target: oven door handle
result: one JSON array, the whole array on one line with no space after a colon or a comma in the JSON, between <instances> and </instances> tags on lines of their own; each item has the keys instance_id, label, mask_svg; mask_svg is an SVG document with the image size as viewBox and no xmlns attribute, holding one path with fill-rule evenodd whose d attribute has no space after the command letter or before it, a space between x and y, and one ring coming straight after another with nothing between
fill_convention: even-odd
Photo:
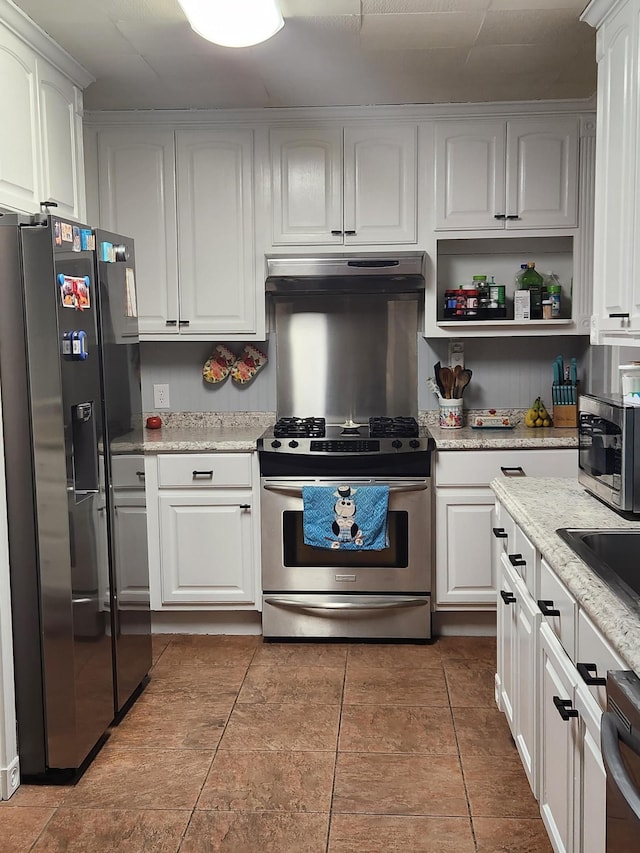
<instances>
[{"instance_id":1,"label":"oven door handle","mask_svg":"<svg viewBox=\"0 0 640 853\"><path fill-rule=\"evenodd\" d=\"M267 482L262 485L265 490L279 493L294 497L302 497L303 484L283 484ZM422 481L410 482L394 485L389 485L389 493L410 492L414 492L428 489L429 484L428 480L420 480ZM304 485L317 485L319 486L326 485L321 482L317 483L304 483ZM340 483L325 484L328 486L336 486ZM350 481L355 485L360 485L357 481ZM362 484L363 488L367 484Z\"/></svg>"},{"instance_id":2,"label":"oven door handle","mask_svg":"<svg viewBox=\"0 0 640 853\"><path fill-rule=\"evenodd\" d=\"M337 601L321 603L287 598L270 596L264 598L264 602L272 605L301 610L361 611L395 609L411 607L424 606L428 604L428 598L388 598L383 601L372 603L348 601L350 602Z\"/></svg>"},{"instance_id":3,"label":"oven door handle","mask_svg":"<svg viewBox=\"0 0 640 853\"><path fill-rule=\"evenodd\" d=\"M626 731L614 713L606 710L601 719L601 739L602 757L609 780L618 790L626 803L639 821L640 819L640 792L636 787L626 767L619 748L619 740L621 740L633 751L636 756L640 756L640 743L633 735Z\"/></svg>"}]
</instances>

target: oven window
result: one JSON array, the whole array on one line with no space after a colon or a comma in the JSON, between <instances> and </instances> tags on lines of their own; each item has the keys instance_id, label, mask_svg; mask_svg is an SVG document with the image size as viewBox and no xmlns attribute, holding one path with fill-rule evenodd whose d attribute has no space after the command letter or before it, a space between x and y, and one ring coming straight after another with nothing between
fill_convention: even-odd
<instances>
[{"instance_id":1,"label":"oven window","mask_svg":"<svg viewBox=\"0 0 640 853\"><path fill-rule=\"evenodd\" d=\"M581 413L579 427L579 464L581 469L615 490L619 490L621 486L622 462L622 433L618 425L600 417L585 413Z\"/></svg>"},{"instance_id":2,"label":"oven window","mask_svg":"<svg viewBox=\"0 0 640 853\"><path fill-rule=\"evenodd\" d=\"M359 551L342 549L326 549L309 546L304 543L303 528L303 511L284 511L283 516L283 541L284 565L292 567L378 568L408 568L408 513L404 511L389 511L387 517L387 525L389 541L389 547L380 551L370 550Z\"/></svg>"}]
</instances>

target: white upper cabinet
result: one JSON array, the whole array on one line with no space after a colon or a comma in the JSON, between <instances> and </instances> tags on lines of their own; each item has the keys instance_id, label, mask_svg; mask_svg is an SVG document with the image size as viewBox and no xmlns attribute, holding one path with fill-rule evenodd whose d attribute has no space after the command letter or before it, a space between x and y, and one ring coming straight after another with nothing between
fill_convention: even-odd
<instances>
[{"instance_id":1,"label":"white upper cabinet","mask_svg":"<svg viewBox=\"0 0 640 853\"><path fill-rule=\"evenodd\" d=\"M387 245L415 243L417 235L416 194L417 172L417 127L380 122L376 127L273 128L270 133L272 212L272 245Z\"/></svg>"},{"instance_id":2,"label":"white upper cabinet","mask_svg":"<svg viewBox=\"0 0 640 853\"><path fill-rule=\"evenodd\" d=\"M57 203L57 211L61 216L83 220L85 216L85 201L82 132L82 95L69 79L45 62L38 59L39 104L40 110L42 149L42 198Z\"/></svg>"},{"instance_id":3,"label":"white upper cabinet","mask_svg":"<svg viewBox=\"0 0 640 853\"><path fill-rule=\"evenodd\" d=\"M637 2L601 2L590 4L582 18L598 28L597 39L598 73L594 239L594 281L599 283L594 289L594 311L592 319L592 343L632 343L640 337L640 250L638 246L637 231L640 220L640 113L637 102L640 95L639 72L640 8Z\"/></svg>"},{"instance_id":4,"label":"white upper cabinet","mask_svg":"<svg viewBox=\"0 0 640 853\"><path fill-rule=\"evenodd\" d=\"M35 55L27 45L0 24L0 78L3 90L0 102L0 124L3 129L0 135L0 204L16 210L28 212L37 211L41 197L39 155L39 134L38 93Z\"/></svg>"},{"instance_id":5,"label":"white upper cabinet","mask_svg":"<svg viewBox=\"0 0 640 853\"><path fill-rule=\"evenodd\" d=\"M135 244L139 325L141 333L167 334L176 333L179 318L174 132L150 127L136 126L101 129L98 135L98 176L100 223L103 228L133 237Z\"/></svg>"},{"instance_id":6,"label":"white upper cabinet","mask_svg":"<svg viewBox=\"0 0 640 853\"><path fill-rule=\"evenodd\" d=\"M176 137L179 265L180 275L180 329L183 334L249 332L255 328L256 319L253 206L253 133L249 130L179 130Z\"/></svg>"},{"instance_id":7,"label":"white upper cabinet","mask_svg":"<svg viewBox=\"0 0 640 853\"><path fill-rule=\"evenodd\" d=\"M546 228L575 228L578 223L578 168L579 122L576 117L537 117L503 120L466 120L437 122L435 131L436 230L521 230Z\"/></svg>"},{"instance_id":8,"label":"white upper cabinet","mask_svg":"<svg viewBox=\"0 0 640 853\"><path fill-rule=\"evenodd\" d=\"M0 80L2 84L2 97L0 107L0 206L19 212L30 213L39 211L41 202L45 200L56 202L58 213L64 217L82 220L86 216L82 139L82 93L72 78L43 57L55 58L58 67L77 75L86 85L92 78L39 29L16 7L0 0ZM32 36L37 47L29 43Z\"/></svg>"}]
</instances>

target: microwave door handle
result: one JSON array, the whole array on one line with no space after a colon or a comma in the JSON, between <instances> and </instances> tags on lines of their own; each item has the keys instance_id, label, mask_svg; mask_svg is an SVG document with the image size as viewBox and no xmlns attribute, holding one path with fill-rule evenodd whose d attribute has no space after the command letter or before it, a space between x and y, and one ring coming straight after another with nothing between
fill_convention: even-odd
<instances>
[{"instance_id":1,"label":"microwave door handle","mask_svg":"<svg viewBox=\"0 0 640 853\"><path fill-rule=\"evenodd\" d=\"M636 755L640 762L640 742L621 727L614 713L608 711L602 714L601 723L601 738L602 756L608 777L612 783L619 791L621 795L638 820L640 820L640 794L626 768L619 749L619 740L623 741Z\"/></svg>"},{"instance_id":2,"label":"microwave door handle","mask_svg":"<svg viewBox=\"0 0 640 853\"><path fill-rule=\"evenodd\" d=\"M358 611L395 609L422 606L427 604L427 598L401 598L395 599L386 597L384 601L368 602L341 601L325 602L317 602L270 596L264 599L265 603L277 606L298 610Z\"/></svg>"}]
</instances>

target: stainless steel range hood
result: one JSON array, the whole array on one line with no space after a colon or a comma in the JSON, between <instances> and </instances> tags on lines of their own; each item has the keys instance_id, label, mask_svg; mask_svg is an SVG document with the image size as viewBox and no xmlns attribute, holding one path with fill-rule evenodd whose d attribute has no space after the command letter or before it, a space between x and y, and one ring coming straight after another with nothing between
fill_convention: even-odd
<instances>
[{"instance_id":1,"label":"stainless steel range hood","mask_svg":"<svg viewBox=\"0 0 640 853\"><path fill-rule=\"evenodd\" d=\"M317 257L297 255L275 255L267 257L266 291L275 295L335 293L383 293L392 294L415 293L425 288L424 269L425 254L421 252L400 252L396 253L370 253L364 254L332 253Z\"/></svg>"}]
</instances>

